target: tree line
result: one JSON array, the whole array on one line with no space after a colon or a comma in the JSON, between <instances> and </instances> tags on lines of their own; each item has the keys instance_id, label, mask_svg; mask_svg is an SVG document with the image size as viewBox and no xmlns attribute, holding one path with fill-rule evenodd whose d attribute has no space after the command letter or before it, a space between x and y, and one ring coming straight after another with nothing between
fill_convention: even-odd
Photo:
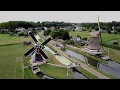
<instances>
[{"instance_id":1,"label":"tree line","mask_svg":"<svg viewBox=\"0 0 120 90\"><path fill-rule=\"evenodd\" d=\"M115 34L120 33L120 22L114 21L110 22L100 22L100 28L103 30L107 31L109 33L114 32ZM83 27L85 29L89 30L93 29L97 31L98 29L99 31L98 27L98 23L81 23L81 27Z\"/></svg>"},{"instance_id":2,"label":"tree line","mask_svg":"<svg viewBox=\"0 0 120 90\"><path fill-rule=\"evenodd\" d=\"M0 29L6 29L13 30L19 27L24 27L22 28L28 29L30 27L34 28L35 27L39 27L44 26L42 27L47 27L56 26L54 27L59 26L64 26L62 27L67 26L71 26L72 24L71 23L61 22L56 22L58 21L54 22L56 21L51 22L47 21L41 22L34 22L20 21L8 21L10 22L6 22L0 23Z\"/></svg>"}]
</instances>

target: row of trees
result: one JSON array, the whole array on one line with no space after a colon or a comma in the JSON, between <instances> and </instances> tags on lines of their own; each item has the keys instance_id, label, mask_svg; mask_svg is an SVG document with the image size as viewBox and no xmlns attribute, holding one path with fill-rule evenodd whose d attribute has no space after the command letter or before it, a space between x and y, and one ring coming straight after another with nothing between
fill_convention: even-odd
<instances>
[{"instance_id":1,"label":"row of trees","mask_svg":"<svg viewBox=\"0 0 120 90\"><path fill-rule=\"evenodd\" d=\"M110 33L113 31L116 35L116 33L120 33L120 22L113 21L111 22L100 22L100 27L102 30L106 30L109 34ZM97 31L98 29L98 23L81 23L81 26L86 29L89 30L93 29Z\"/></svg>"},{"instance_id":2,"label":"row of trees","mask_svg":"<svg viewBox=\"0 0 120 90\"><path fill-rule=\"evenodd\" d=\"M69 32L65 30L61 29L59 29L54 31L48 30L44 31L43 35L44 34L46 36L51 35L53 39L58 39L69 40L70 39Z\"/></svg>"},{"instance_id":3,"label":"row of trees","mask_svg":"<svg viewBox=\"0 0 120 90\"><path fill-rule=\"evenodd\" d=\"M56 21L52 22L47 21L45 22L40 22L42 23L38 22L37 23L33 22L21 21L8 21L10 22L6 22L0 23L0 29L6 29L13 30L18 27L22 27L26 29L28 29L28 27L33 27L31 28L37 27L41 27L41 26L45 27L49 27L53 26L57 27L55 26L71 26L71 23L59 22L54 22Z\"/></svg>"}]
</instances>

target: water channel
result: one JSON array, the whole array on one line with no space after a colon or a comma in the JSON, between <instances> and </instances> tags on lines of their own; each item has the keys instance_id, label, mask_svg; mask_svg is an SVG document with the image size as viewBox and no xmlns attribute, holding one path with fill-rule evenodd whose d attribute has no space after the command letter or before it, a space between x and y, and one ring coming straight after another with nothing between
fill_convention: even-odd
<instances>
[{"instance_id":1,"label":"water channel","mask_svg":"<svg viewBox=\"0 0 120 90\"><path fill-rule=\"evenodd\" d=\"M116 78L120 78L120 64L117 63L113 61L106 61L108 62L104 64L99 62L95 60L93 60L82 55L77 53L70 50L66 50L65 53L67 53L67 54L76 58L91 65L99 69L99 70L109 74L116 77Z\"/></svg>"}]
</instances>

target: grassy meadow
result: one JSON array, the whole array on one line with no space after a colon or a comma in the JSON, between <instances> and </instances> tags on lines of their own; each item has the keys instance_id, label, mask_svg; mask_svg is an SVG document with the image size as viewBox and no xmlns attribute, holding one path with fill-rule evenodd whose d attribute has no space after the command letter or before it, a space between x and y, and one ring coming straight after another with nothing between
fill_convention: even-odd
<instances>
[{"instance_id":1,"label":"grassy meadow","mask_svg":"<svg viewBox=\"0 0 120 90\"><path fill-rule=\"evenodd\" d=\"M33 43L32 39L28 37L26 39L26 37L10 36L7 34L0 34L0 79L39 79L39 77L37 77L37 76L33 74L31 69L27 68L24 69L23 67L28 65L28 62L30 58L30 55L28 58L24 58L24 53L26 53L32 46L33 48ZM52 66L48 65L45 64L45 65L40 66L40 69L43 70L44 73L49 75L54 76L57 78L61 78L63 79L68 78L67 76L66 78L66 69L61 67ZM46 51L45 51L47 54L49 58L49 63L57 64L61 65L53 56L50 52ZM27 46L23 45L22 42L24 41L27 40L32 41L32 44ZM73 78L74 78L71 72L69 71L69 78Z\"/></svg>"},{"instance_id":2,"label":"grassy meadow","mask_svg":"<svg viewBox=\"0 0 120 90\"><path fill-rule=\"evenodd\" d=\"M114 34L102 33L102 41L106 43L113 43L111 42L115 40L119 42L119 46L120 44L120 35L118 34ZM90 37L90 33L89 35L90 32L86 31L80 32L82 31L71 31L69 32L70 36L72 36L73 37L79 35L83 38L85 37L88 38Z\"/></svg>"}]
</instances>

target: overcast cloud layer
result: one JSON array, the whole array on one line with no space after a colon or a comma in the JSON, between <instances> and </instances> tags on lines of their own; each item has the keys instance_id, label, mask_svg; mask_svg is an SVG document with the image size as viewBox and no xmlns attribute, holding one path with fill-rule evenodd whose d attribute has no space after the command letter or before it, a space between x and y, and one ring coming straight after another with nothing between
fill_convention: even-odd
<instances>
[{"instance_id":1,"label":"overcast cloud layer","mask_svg":"<svg viewBox=\"0 0 120 90\"><path fill-rule=\"evenodd\" d=\"M100 22L107 22L116 21L120 21L120 11L0 11L0 22L15 21L35 21L33 22L41 21L39 22L46 21L58 21L71 22L75 23L86 22L97 22L98 18L97 18L99 14L100 20Z\"/></svg>"}]
</instances>

